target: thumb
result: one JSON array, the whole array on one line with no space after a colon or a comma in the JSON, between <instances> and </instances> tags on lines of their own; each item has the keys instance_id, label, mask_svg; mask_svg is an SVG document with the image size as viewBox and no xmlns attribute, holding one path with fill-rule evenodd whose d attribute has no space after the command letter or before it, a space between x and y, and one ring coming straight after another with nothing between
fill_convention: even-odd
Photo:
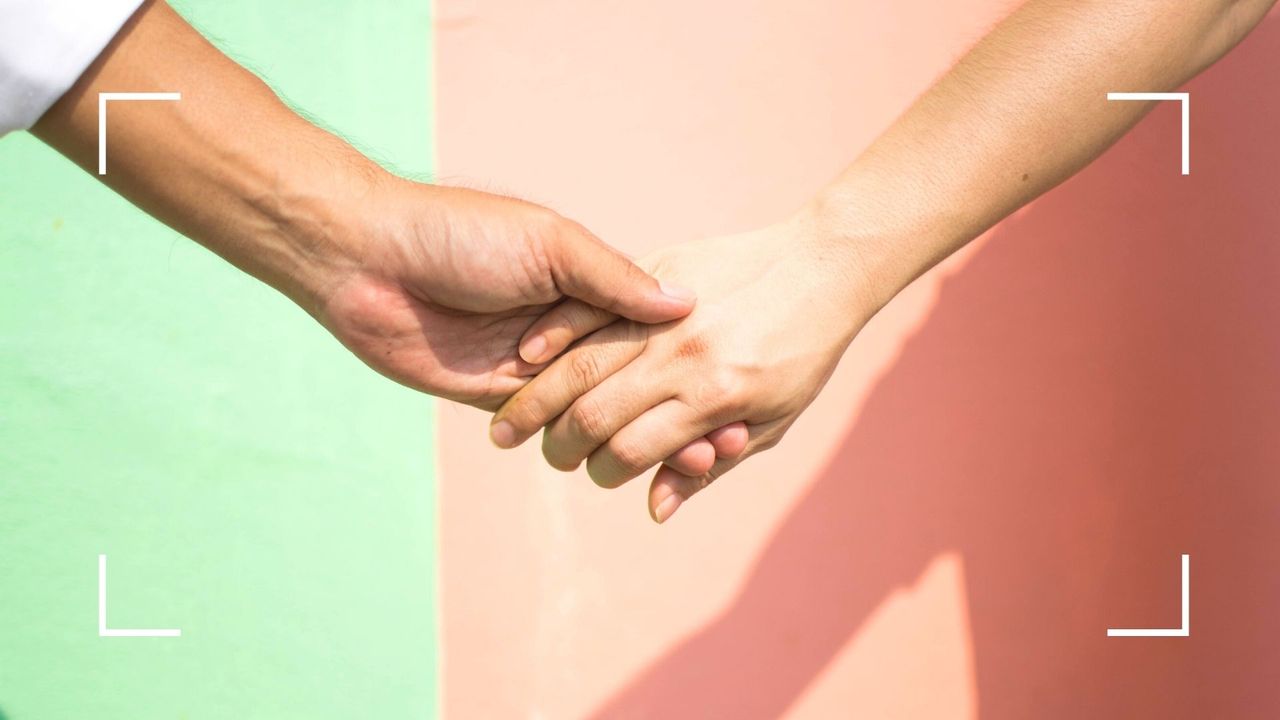
<instances>
[{"instance_id":1,"label":"thumb","mask_svg":"<svg viewBox=\"0 0 1280 720\"><path fill-rule=\"evenodd\" d=\"M642 270L626 257L607 245L576 223L564 223L564 229L550 239L546 251L553 279L560 292L594 306L632 320L648 323L665 322L681 318L693 310L695 295L688 289L663 284Z\"/></svg>"}]
</instances>

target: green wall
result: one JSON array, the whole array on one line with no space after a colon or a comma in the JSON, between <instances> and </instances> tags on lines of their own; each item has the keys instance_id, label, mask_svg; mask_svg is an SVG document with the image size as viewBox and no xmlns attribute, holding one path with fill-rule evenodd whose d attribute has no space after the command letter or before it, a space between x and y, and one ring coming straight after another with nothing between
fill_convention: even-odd
<instances>
[{"instance_id":1,"label":"green wall","mask_svg":"<svg viewBox=\"0 0 1280 720\"><path fill-rule=\"evenodd\" d=\"M290 302L139 212L25 133L0 139L0 719L51 719L436 717L438 670L435 591L435 515L430 402L366 369ZM430 171L430 9L426 0L192 1L174 4L232 56L252 67L296 106L406 173ZM97 631L97 554L109 557L109 625L116 627L180 627L181 638L99 638Z\"/></svg>"}]
</instances>

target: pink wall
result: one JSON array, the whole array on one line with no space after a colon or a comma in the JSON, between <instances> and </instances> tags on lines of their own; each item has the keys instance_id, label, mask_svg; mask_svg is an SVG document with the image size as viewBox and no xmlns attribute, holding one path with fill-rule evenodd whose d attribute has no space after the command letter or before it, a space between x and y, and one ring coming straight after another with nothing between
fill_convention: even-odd
<instances>
[{"instance_id":1,"label":"pink wall","mask_svg":"<svg viewBox=\"0 0 1280 720\"><path fill-rule=\"evenodd\" d=\"M1192 83L1192 176L1178 176L1176 107L1161 108L1092 168L1006 222L907 291L863 333L819 401L776 449L749 462L658 528L645 516L643 480L611 492L542 466L535 443L508 454L489 448L481 413L442 406L444 694L449 717L628 718L1275 717L1280 711L1280 580L1270 549L1280 546L1280 354L1277 220L1280 21L1271 19L1230 59ZM438 0L439 165L441 177L549 203L635 255L664 244L748 228L782 216L827 180L1013 4L1009 2L615 2ZM1177 625L1179 552L1192 554L1192 637L1184 639L1106 639L1106 627Z\"/></svg>"}]
</instances>

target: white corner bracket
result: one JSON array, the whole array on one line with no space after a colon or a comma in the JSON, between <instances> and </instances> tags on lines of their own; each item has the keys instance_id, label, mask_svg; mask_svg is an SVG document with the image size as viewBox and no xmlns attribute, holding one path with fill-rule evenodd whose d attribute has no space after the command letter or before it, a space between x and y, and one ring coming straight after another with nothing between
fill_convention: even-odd
<instances>
[{"instance_id":1,"label":"white corner bracket","mask_svg":"<svg viewBox=\"0 0 1280 720\"><path fill-rule=\"evenodd\" d=\"M100 637L178 637L182 634L180 629L113 629L107 627L107 604L106 595L107 591L106 568L107 559L105 554L99 554L98 559L98 633Z\"/></svg>"},{"instance_id":2,"label":"white corner bracket","mask_svg":"<svg viewBox=\"0 0 1280 720\"><path fill-rule=\"evenodd\" d=\"M181 99L181 93L175 92L99 92L98 97L98 176L106 175L106 166L107 138L106 134L107 106L108 101L177 101Z\"/></svg>"},{"instance_id":3,"label":"white corner bracket","mask_svg":"<svg viewBox=\"0 0 1280 720\"><path fill-rule=\"evenodd\" d=\"M1107 629L1107 637L1189 637L1190 632L1189 615L1189 554L1181 554L1181 571L1182 575L1181 590L1181 628L1136 629L1112 628Z\"/></svg>"},{"instance_id":4,"label":"white corner bracket","mask_svg":"<svg viewBox=\"0 0 1280 720\"><path fill-rule=\"evenodd\" d=\"M1189 93L1185 92L1108 92L1106 98L1110 101L1181 101L1181 156L1182 162L1181 175L1189 175Z\"/></svg>"}]
</instances>

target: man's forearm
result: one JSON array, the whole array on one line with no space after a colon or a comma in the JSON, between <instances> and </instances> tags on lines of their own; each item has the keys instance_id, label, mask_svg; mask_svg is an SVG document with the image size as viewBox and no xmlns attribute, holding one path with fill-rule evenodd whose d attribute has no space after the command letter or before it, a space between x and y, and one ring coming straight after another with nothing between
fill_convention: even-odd
<instances>
[{"instance_id":1,"label":"man's forearm","mask_svg":"<svg viewBox=\"0 0 1280 720\"><path fill-rule=\"evenodd\" d=\"M920 274L1018 208L1082 169L1128 130L1150 109L1151 103L1107 102L1108 91L1168 91L1182 84L1228 52L1260 21L1275 0L1201 0L1173 3L1156 0L1031 0L998 26L866 150L864 154L801 215L828 247L839 248L868 276L876 306L883 304Z\"/></svg>"},{"instance_id":2,"label":"man's forearm","mask_svg":"<svg viewBox=\"0 0 1280 720\"><path fill-rule=\"evenodd\" d=\"M342 140L310 124L288 109L264 83L213 47L163 2L146 5L136 14L71 91L50 109L33 128L34 133L90 172L97 171L98 92L182 92L180 102L114 102L109 109L108 173L102 180L150 214L284 292L310 310L329 272L322 272L326 264L346 262L354 249L329 247L341 208L354 204L382 172Z\"/></svg>"}]
</instances>

